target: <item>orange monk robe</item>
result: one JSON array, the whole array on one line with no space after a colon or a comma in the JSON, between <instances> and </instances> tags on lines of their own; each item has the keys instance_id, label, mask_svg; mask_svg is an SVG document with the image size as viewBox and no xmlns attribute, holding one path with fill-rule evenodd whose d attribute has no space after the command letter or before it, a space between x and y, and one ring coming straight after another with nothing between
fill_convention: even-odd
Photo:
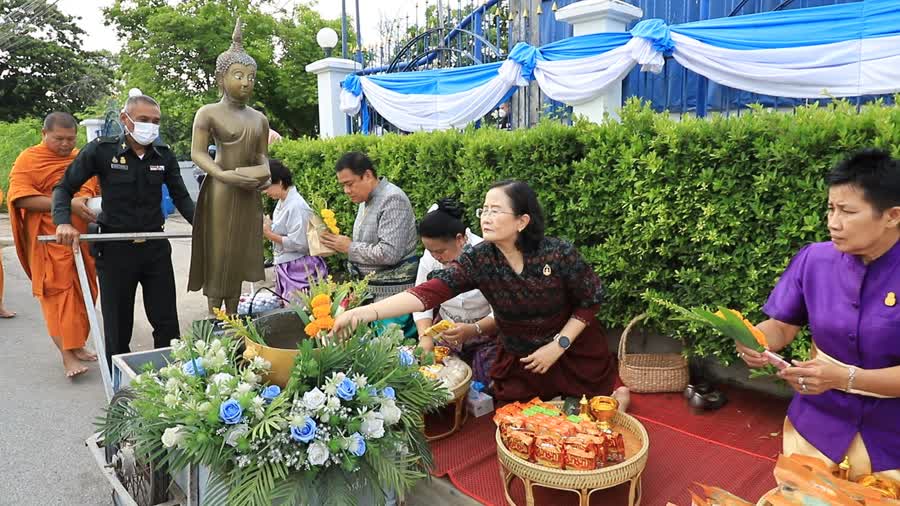
<instances>
[{"instance_id":1,"label":"orange monk robe","mask_svg":"<svg viewBox=\"0 0 900 506\"><path fill-rule=\"evenodd\" d=\"M83 348L90 330L90 326L74 260L74 253L71 247L52 243L42 243L37 240L39 235L54 235L56 230L51 213L30 212L15 207L15 202L22 198L36 196L52 197L53 188L61 179L66 169L76 157L78 150L74 150L68 157L60 157L42 143L24 150L16 160L11 171L8 195L8 205L12 230L20 263L32 282L32 294L39 299L50 336L60 337L64 350ZM96 272L93 259L89 253L87 244L81 243L81 249L94 302L97 296ZM76 196L94 197L100 194L97 178L91 178ZM72 224L82 233L86 232L88 224L73 213Z\"/></svg>"}]
</instances>

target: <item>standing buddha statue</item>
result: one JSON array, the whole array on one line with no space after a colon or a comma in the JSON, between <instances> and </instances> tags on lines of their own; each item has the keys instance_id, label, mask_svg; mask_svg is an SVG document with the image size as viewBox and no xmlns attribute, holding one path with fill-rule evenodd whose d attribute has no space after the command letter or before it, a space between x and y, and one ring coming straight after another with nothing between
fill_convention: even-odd
<instances>
[{"instance_id":1,"label":"standing buddha statue","mask_svg":"<svg viewBox=\"0 0 900 506\"><path fill-rule=\"evenodd\" d=\"M225 310L230 314L236 313L243 283L265 280L262 231L263 211L260 192L269 182L268 155L269 122L263 114L248 106L255 82L257 66L255 60L243 50L240 18L234 29L232 46L217 57L215 75L222 97L219 102L203 106L196 113L193 125L191 155L193 162L208 175L203 181L197 202L193 228L192 252L188 287L189 291L203 290L211 313L225 304ZM215 159L210 156L208 150L211 139L216 144Z\"/></svg>"}]
</instances>

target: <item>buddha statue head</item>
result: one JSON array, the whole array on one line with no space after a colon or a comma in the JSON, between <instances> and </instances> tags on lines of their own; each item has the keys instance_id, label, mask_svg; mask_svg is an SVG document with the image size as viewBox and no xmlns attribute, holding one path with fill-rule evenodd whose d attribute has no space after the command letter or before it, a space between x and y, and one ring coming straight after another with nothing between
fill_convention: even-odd
<instances>
[{"instance_id":1,"label":"buddha statue head","mask_svg":"<svg viewBox=\"0 0 900 506\"><path fill-rule=\"evenodd\" d=\"M246 104L249 100L252 93L256 78L257 65L254 59L244 51L242 44L242 32L240 18L238 18L234 29L231 47L217 57L215 73L217 83L221 92L233 100Z\"/></svg>"}]
</instances>

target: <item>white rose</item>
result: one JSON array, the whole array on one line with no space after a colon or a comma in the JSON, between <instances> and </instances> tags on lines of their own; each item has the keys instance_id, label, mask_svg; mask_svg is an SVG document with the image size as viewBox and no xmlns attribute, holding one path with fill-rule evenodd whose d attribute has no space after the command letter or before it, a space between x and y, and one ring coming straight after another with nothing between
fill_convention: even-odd
<instances>
[{"instance_id":1,"label":"white rose","mask_svg":"<svg viewBox=\"0 0 900 506\"><path fill-rule=\"evenodd\" d=\"M326 401L326 394L317 388L315 388L303 394L303 406L310 411L317 411Z\"/></svg>"},{"instance_id":2,"label":"white rose","mask_svg":"<svg viewBox=\"0 0 900 506\"><path fill-rule=\"evenodd\" d=\"M229 381L234 377L228 373L217 373L211 377L211 382L215 384L220 386L224 383Z\"/></svg>"},{"instance_id":3,"label":"white rose","mask_svg":"<svg viewBox=\"0 0 900 506\"><path fill-rule=\"evenodd\" d=\"M232 447L236 446L239 438L247 434L249 431L247 424L240 424L235 426L226 433L225 439L225 443Z\"/></svg>"},{"instance_id":4,"label":"white rose","mask_svg":"<svg viewBox=\"0 0 900 506\"><path fill-rule=\"evenodd\" d=\"M389 426L398 423L401 417L401 410L396 405L395 401L391 399L385 399L382 403L380 411L379 411L383 418L385 424Z\"/></svg>"},{"instance_id":5,"label":"white rose","mask_svg":"<svg viewBox=\"0 0 900 506\"><path fill-rule=\"evenodd\" d=\"M246 383L243 382L238 385L236 389L236 393L239 395L243 395L248 393L253 389L253 385Z\"/></svg>"},{"instance_id":6,"label":"white rose","mask_svg":"<svg viewBox=\"0 0 900 506\"><path fill-rule=\"evenodd\" d=\"M324 464L328 459L330 454L327 446L323 442L317 441L309 445L307 452L307 457L308 461L311 465L318 466Z\"/></svg>"},{"instance_id":7,"label":"white rose","mask_svg":"<svg viewBox=\"0 0 900 506\"><path fill-rule=\"evenodd\" d=\"M181 443L185 439L185 434L181 430L182 426L173 427L167 428L161 438L162 444L167 448L171 448Z\"/></svg>"},{"instance_id":8,"label":"white rose","mask_svg":"<svg viewBox=\"0 0 900 506\"><path fill-rule=\"evenodd\" d=\"M360 431L366 439L379 439L383 437L385 433L384 428L384 421L381 417L381 415L370 411L365 417L360 427Z\"/></svg>"},{"instance_id":9,"label":"white rose","mask_svg":"<svg viewBox=\"0 0 900 506\"><path fill-rule=\"evenodd\" d=\"M340 408L340 400L338 397L334 396L330 396L328 399L327 403L327 407L331 410L336 410Z\"/></svg>"}]
</instances>

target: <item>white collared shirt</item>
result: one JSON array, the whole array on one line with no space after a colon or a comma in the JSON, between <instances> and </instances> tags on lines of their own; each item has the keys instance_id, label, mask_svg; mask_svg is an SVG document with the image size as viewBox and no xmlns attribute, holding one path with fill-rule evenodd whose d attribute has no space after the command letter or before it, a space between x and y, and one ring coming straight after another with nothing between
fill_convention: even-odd
<instances>
[{"instance_id":1,"label":"white collared shirt","mask_svg":"<svg viewBox=\"0 0 900 506\"><path fill-rule=\"evenodd\" d=\"M271 228L274 233L283 236L282 243L273 242L274 264L282 264L310 254L306 233L307 222L313 212L305 200L292 185L288 190L285 200L279 200L273 213Z\"/></svg>"},{"instance_id":2,"label":"white collared shirt","mask_svg":"<svg viewBox=\"0 0 900 506\"><path fill-rule=\"evenodd\" d=\"M481 292L476 289L461 294L440 304L440 313L442 318L455 322L464 323L473 323L493 313L491 307ZM428 274L436 270L445 269L445 265L438 262L426 249L419 263L416 282L417 286L428 280ZM434 320L433 310L413 313L413 319L416 321L428 319L430 321ZM484 240L467 229L466 232L467 244L472 247L480 243Z\"/></svg>"}]
</instances>

